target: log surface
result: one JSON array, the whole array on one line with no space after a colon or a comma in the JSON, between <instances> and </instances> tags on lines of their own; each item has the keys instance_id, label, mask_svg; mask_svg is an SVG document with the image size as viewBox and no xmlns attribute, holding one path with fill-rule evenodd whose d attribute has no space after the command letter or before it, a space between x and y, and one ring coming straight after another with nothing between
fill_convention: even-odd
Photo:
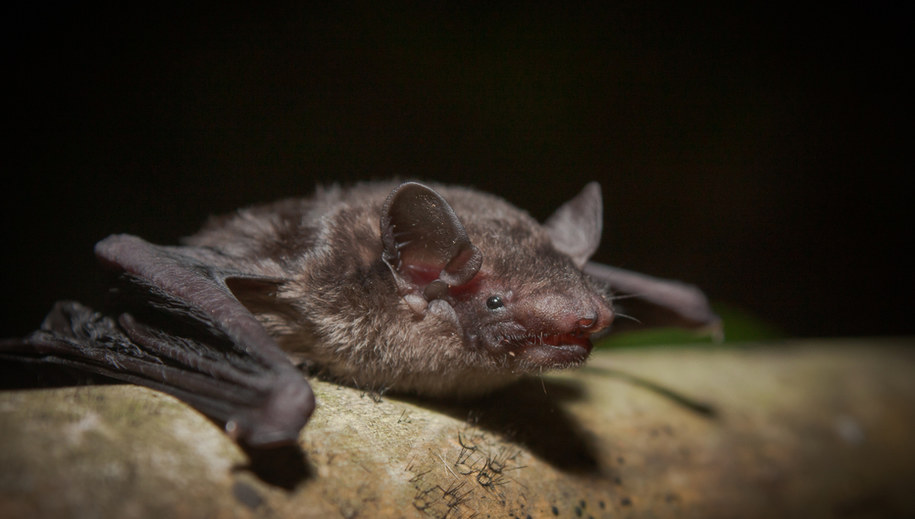
<instances>
[{"instance_id":1,"label":"log surface","mask_svg":"<svg viewBox=\"0 0 915 519\"><path fill-rule=\"evenodd\" d=\"M458 404L374 395L320 381L313 381L319 406L296 447L258 454L240 449L212 422L169 396L139 387L114 385L0 392L0 517L194 517L517 517L915 517L915 345L911 339L797 341L732 348L697 346L595 352L585 369L529 380L480 401Z\"/></svg>"}]
</instances>

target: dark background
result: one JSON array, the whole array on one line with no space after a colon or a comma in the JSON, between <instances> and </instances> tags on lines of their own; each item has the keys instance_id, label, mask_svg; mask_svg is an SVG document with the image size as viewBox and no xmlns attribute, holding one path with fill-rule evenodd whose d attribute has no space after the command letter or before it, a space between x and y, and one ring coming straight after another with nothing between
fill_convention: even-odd
<instances>
[{"instance_id":1,"label":"dark background","mask_svg":"<svg viewBox=\"0 0 915 519\"><path fill-rule=\"evenodd\" d=\"M34 329L55 298L92 298L97 269L91 250L94 242L112 232L130 232L164 244L194 231L208 214L281 197L310 193L315 183L401 176L470 184L503 196L541 218L593 178L601 182L605 199L605 238L598 260L650 273L690 280L704 287L712 299L752 312L794 336L912 334L911 181L912 16L901 4L875 2L818 9L759 2L712 8L650 2L563 5L559 2L400 3L360 2L316 8L292 3L252 9L222 6L150 4L126 9L91 3L3 8L3 48L8 125L3 167L3 337Z\"/></svg>"}]
</instances>

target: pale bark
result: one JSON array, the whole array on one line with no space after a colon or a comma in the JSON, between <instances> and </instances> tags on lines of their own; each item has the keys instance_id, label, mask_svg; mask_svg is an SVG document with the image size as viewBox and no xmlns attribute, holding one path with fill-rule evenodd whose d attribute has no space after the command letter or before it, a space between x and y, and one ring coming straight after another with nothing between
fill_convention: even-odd
<instances>
[{"instance_id":1,"label":"pale bark","mask_svg":"<svg viewBox=\"0 0 915 519\"><path fill-rule=\"evenodd\" d=\"M531 380L479 402L447 404L385 396L378 399L354 389L316 381L314 385L319 407L300 439L300 448L250 458L208 420L169 396L133 386L103 386L0 392L0 517L519 517L872 517L915 516L915 349L911 340L821 340L736 348L686 347L597 352L585 369Z\"/></svg>"}]
</instances>

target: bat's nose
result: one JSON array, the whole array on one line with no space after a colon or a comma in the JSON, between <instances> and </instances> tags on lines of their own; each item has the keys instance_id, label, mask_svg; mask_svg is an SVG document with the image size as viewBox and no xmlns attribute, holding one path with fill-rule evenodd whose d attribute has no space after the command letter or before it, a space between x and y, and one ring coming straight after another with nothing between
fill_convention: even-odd
<instances>
[{"instance_id":1,"label":"bat's nose","mask_svg":"<svg viewBox=\"0 0 915 519\"><path fill-rule=\"evenodd\" d=\"M592 307L591 311L577 320L577 325L581 333L594 334L608 327L612 321L614 317L612 310L606 305L601 303L597 303Z\"/></svg>"}]
</instances>

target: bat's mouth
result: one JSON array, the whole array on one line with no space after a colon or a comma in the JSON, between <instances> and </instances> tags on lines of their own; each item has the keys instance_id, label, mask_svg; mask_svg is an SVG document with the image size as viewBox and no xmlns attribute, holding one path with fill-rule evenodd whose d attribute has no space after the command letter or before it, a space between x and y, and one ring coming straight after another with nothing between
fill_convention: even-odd
<instances>
[{"instance_id":1,"label":"bat's mouth","mask_svg":"<svg viewBox=\"0 0 915 519\"><path fill-rule=\"evenodd\" d=\"M541 366L555 368L575 366L585 361L590 353L593 346L588 335L578 334L535 334L509 340L509 356L520 356L528 362Z\"/></svg>"}]
</instances>

